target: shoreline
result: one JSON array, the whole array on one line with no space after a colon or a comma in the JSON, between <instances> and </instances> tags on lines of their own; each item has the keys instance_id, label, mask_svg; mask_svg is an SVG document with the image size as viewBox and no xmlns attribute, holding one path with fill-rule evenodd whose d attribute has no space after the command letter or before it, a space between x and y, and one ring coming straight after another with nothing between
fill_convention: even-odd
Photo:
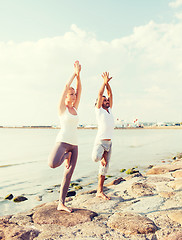
<instances>
[{"instance_id":1,"label":"shoreline","mask_svg":"<svg viewBox=\"0 0 182 240\"><path fill-rule=\"evenodd\" d=\"M136 240L142 240L146 239L153 240L176 240L182 238L182 205L181 201L182 197L182 154L178 154L170 163L162 163L149 169L147 173L143 174L139 172L134 173L123 178L118 176L113 179L109 178L105 186L105 191L107 195L111 197L111 200L107 201L95 197L96 188L85 191L77 191L77 195L68 197L66 205L74 209L74 213L67 213L56 210L57 201L50 202L39 205L28 211L11 215L0 217L0 235L5 237L1 239L11 239L10 232L16 232L17 238L22 234L26 234L33 237L26 239L34 239L38 240L49 239L100 239L117 240L121 239Z\"/></svg>"},{"instance_id":2,"label":"shoreline","mask_svg":"<svg viewBox=\"0 0 182 240\"><path fill-rule=\"evenodd\" d=\"M139 129L143 130L146 129L182 129L182 125L178 126L151 126L135 127L115 127L114 130L122 130ZM10 126L8 127L4 126L0 126L0 129L61 129L60 127L44 126L21 126L23 127L15 126ZM77 127L77 129L89 130L90 129L96 129L98 128L94 126L92 127Z\"/></svg>"}]
</instances>

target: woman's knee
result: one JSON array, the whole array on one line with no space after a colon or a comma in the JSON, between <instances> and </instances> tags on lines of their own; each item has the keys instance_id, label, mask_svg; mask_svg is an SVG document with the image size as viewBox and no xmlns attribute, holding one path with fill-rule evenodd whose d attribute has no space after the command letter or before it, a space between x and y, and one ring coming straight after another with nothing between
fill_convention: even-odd
<instances>
[{"instance_id":1,"label":"woman's knee","mask_svg":"<svg viewBox=\"0 0 182 240\"><path fill-rule=\"evenodd\" d=\"M50 158L48 160L48 166L51 168L56 168L57 167L53 160Z\"/></svg>"}]
</instances>

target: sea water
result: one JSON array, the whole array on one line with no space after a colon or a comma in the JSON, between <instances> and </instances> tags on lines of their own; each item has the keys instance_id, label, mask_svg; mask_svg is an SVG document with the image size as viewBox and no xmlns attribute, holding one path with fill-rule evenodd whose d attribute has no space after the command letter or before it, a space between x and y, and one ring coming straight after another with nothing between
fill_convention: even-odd
<instances>
[{"instance_id":1,"label":"sea water","mask_svg":"<svg viewBox=\"0 0 182 240\"><path fill-rule=\"evenodd\" d=\"M48 193L48 190L61 183L64 166L53 169L49 168L47 162L48 156L54 145L59 129L46 129L2 128L0 130L0 215L12 214L29 209L41 203L58 199L59 195L58 192ZM115 176L121 174L120 169L126 169L137 166L140 171L144 171L151 164L158 164L163 161L167 161L173 157L177 152L181 152L182 130L172 129L114 129L112 155L108 174ZM71 180L81 179L84 182L93 182L93 186L97 184L98 163L93 162L91 158L93 146L97 130L95 129L78 129L79 143L79 152L77 165ZM11 200L4 200L4 196L11 193L15 196L23 195L29 200L21 203L15 203ZM42 196L42 202L38 202L34 196Z\"/></svg>"}]
</instances>

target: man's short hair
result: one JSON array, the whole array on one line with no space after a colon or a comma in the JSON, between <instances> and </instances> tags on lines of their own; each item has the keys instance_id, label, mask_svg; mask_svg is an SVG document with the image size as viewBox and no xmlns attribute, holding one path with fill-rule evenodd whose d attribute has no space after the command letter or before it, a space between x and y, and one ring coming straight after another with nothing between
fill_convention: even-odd
<instances>
[{"instance_id":1,"label":"man's short hair","mask_svg":"<svg viewBox=\"0 0 182 240\"><path fill-rule=\"evenodd\" d=\"M96 106L98 99L98 97L95 102L95 106ZM106 97L105 98L107 97L103 95L102 97Z\"/></svg>"}]
</instances>

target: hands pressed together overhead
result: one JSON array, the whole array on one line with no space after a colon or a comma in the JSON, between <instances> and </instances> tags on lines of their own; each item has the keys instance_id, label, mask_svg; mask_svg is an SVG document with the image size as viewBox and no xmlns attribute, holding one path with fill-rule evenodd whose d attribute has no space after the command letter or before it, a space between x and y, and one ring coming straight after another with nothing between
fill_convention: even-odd
<instances>
[{"instance_id":1,"label":"hands pressed together overhead","mask_svg":"<svg viewBox=\"0 0 182 240\"><path fill-rule=\"evenodd\" d=\"M80 66L78 59L77 62L76 60L74 64L75 74L77 76L79 76L81 69L81 64Z\"/></svg>"}]
</instances>

